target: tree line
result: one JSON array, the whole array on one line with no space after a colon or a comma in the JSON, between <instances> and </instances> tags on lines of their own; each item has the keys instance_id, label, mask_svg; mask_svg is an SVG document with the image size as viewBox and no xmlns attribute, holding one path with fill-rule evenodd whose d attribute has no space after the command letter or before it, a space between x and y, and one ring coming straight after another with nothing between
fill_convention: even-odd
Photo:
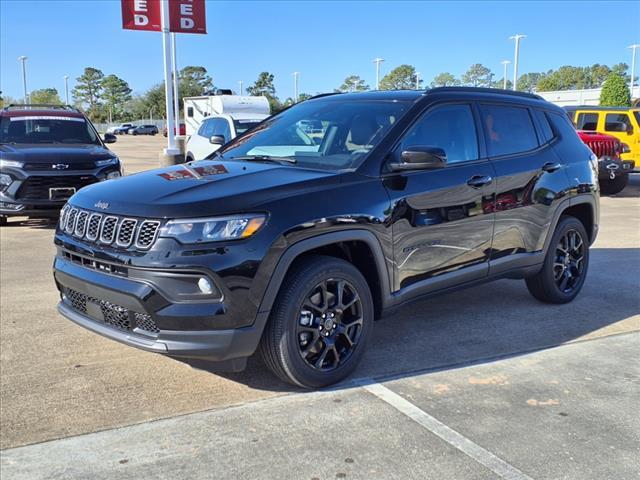
<instances>
[{"instance_id":1,"label":"tree line","mask_svg":"<svg viewBox=\"0 0 640 480\"><path fill-rule=\"evenodd\" d=\"M101 70L94 67L87 67L76 80L76 84L72 91L74 105L83 109L94 122L117 122L151 118L165 118L165 95L164 82L156 84L140 95L133 95L129 84L123 79L113 74L105 75ZM629 83L628 64L619 63L612 66L597 64L585 67L563 66L556 70L525 73L518 77L517 90L531 92L596 88L603 86L609 78L620 92L616 98L628 98L630 93L624 85ZM478 63L470 66L459 78L449 72L442 72L435 76L429 84L431 88L449 86L463 86L503 88L504 78L497 78L488 67ZM198 96L216 89L212 79L204 66L185 66L178 74L180 109L183 97ZM260 73L254 83L246 88L247 94L267 97L273 114L294 103L312 97L307 93L300 93L297 99L289 97L281 101L277 94L274 82L274 74L266 71ZM418 75L414 66L403 63L389 72L381 79L379 89L386 90L424 88L424 82ZM54 88L44 88L30 92L30 103L62 104L59 92ZM371 90L370 86L358 75L348 75L334 92L357 92ZM2 104L21 103L10 98L3 98ZM512 81L507 79L507 88L512 88ZM627 91L626 97L622 92L624 87Z\"/></svg>"}]
</instances>

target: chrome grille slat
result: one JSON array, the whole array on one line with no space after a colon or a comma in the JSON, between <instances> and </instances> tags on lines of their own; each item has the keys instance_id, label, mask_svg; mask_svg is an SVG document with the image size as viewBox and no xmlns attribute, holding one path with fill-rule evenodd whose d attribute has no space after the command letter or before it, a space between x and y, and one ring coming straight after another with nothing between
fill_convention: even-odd
<instances>
[{"instance_id":1,"label":"chrome grille slat","mask_svg":"<svg viewBox=\"0 0 640 480\"><path fill-rule=\"evenodd\" d=\"M126 247L130 246L133 242L134 237L136 232L137 220L130 218L124 218L120 223L117 234L116 239L116 245L122 247Z\"/></svg>"},{"instance_id":2,"label":"chrome grille slat","mask_svg":"<svg viewBox=\"0 0 640 480\"><path fill-rule=\"evenodd\" d=\"M158 238L162 221L142 218L121 217L116 215L109 215L82 209L67 204L61 208L59 226L60 230L77 238L106 245L111 245L115 248L127 248L134 247L141 250L149 250Z\"/></svg>"},{"instance_id":3,"label":"chrome grille slat","mask_svg":"<svg viewBox=\"0 0 640 480\"><path fill-rule=\"evenodd\" d=\"M89 214L87 211L81 211L77 215L76 225L74 231L74 235L79 238L83 238L86 231L87 221Z\"/></svg>"}]
</instances>

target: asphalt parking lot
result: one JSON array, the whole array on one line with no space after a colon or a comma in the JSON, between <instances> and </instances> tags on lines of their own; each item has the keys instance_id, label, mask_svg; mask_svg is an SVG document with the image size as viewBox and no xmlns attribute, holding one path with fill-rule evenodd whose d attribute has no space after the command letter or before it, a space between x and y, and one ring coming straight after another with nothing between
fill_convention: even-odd
<instances>
[{"instance_id":1,"label":"asphalt parking lot","mask_svg":"<svg viewBox=\"0 0 640 480\"><path fill-rule=\"evenodd\" d=\"M254 358L244 373L217 375L166 358L126 347L83 330L56 314L57 293L51 277L53 225L43 221L16 219L0 231L0 425L1 471L3 478L294 478L306 479L345 478L499 478L636 479L640 470L640 231L640 175L636 174L621 195L602 198L601 232L592 252L590 271L581 295L570 305L551 306L538 303L528 293L523 282L506 280L412 304L377 324L369 350L352 381L329 391L306 393L281 384ZM129 174L156 166L163 137L122 137L113 146Z\"/></svg>"}]
</instances>

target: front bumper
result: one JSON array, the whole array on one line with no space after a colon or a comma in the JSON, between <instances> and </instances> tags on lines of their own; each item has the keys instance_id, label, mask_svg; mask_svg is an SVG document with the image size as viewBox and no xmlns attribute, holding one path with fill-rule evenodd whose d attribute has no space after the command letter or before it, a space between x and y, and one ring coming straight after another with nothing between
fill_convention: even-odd
<instances>
[{"instance_id":1,"label":"front bumper","mask_svg":"<svg viewBox=\"0 0 640 480\"><path fill-rule=\"evenodd\" d=\"M184 322L190 326L210 324L219 309L224 307L221 299L209 302L195 301L178 302L170 300L156 288L152 280L143 281L107 274L78 265L57 256L54 265L54 277L62 298L58 306L59 312L71 321L94 332L122 343L148 351L178 357L203 359L215 362L222 362L249 357L256 350L266 318L259 315L253 325L239 328L196 330L192 329L178 330L167 329L162 325ZM69 291L81 298L80 305L72 300ZM233 370L241 369L245 362L233 363ZM146 324L141 329L138 319L141 314ZM117 316L116 322L110 318L112 314ZM148 326L149 322L154 328Z\"/></svg>"},{"instance_id":2,"label":"front bumper","mask_svg":"<svg viewBox=\"0 0 640 480\"><path fill-rule=\"evenodd\" d=\"M603 157L598 160L599 180L612 180L616 177L623 174L633 172L636 163L632 160L613 159L608 157Z\"/></svg>"}]
</instances>

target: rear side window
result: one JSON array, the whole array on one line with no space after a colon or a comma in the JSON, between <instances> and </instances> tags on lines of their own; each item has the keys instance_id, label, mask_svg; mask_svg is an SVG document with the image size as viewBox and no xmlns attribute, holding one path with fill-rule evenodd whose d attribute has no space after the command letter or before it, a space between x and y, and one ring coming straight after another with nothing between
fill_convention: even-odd
<instances>
[{"instance_id":1,"label":"rear side window","mask_svg":"<svg viewBox=\"0 0 640 480\"><path fill-rule=\"evenodd\" d=\"M631 120L626 113L616 114L610 113L605 115L605 130L611 132L626 132L632 127Z\"/></svg>"},{"instance_id":2,"label":"rear side window","mask_svg":"<svg viewBox=\"0 0 640 480\"><path fill-rule=\"evenodd\" d=\"M546 116L551 124L555 136L559 136L565 142L571 143L572 142L576 145L584 145L577 134L574 126L566 115L562 115L550 112L546 114Z\"/></svg>"},{"instance_id":3,"label":"rear side window","mask_svg":"<svg viewBox=\"0 0 640 480\"><path fill-rule=\"evenodd\" d=\"M537 148L538 144L537 138L530 114L527 108L495 105L481 105L481 112L488 150L490 156L500 156L521 153Z\"/></svg>"},{"instance_id":4,"label":"rear side window","mask_svg":"<svg viewBox=\"0 0 640 480\"><path fill-rule=\"evenodd\" d=\"M578 130L596 131L597 129L598 117L598 113L579 113L576 120L576 125Z\"/></svg>"},{"instance_id":5,"label":"rear side window","mask_svg":"<svg viewBox=\"0 0 640 480\"><path fill-rule=\"evenodd\" d=\"M538 110L534 110L537 119L541 129L542 137L544 143L550 142L553 138L553 132L546 116L543 111Z\"/></svg>"}]
</instances>

